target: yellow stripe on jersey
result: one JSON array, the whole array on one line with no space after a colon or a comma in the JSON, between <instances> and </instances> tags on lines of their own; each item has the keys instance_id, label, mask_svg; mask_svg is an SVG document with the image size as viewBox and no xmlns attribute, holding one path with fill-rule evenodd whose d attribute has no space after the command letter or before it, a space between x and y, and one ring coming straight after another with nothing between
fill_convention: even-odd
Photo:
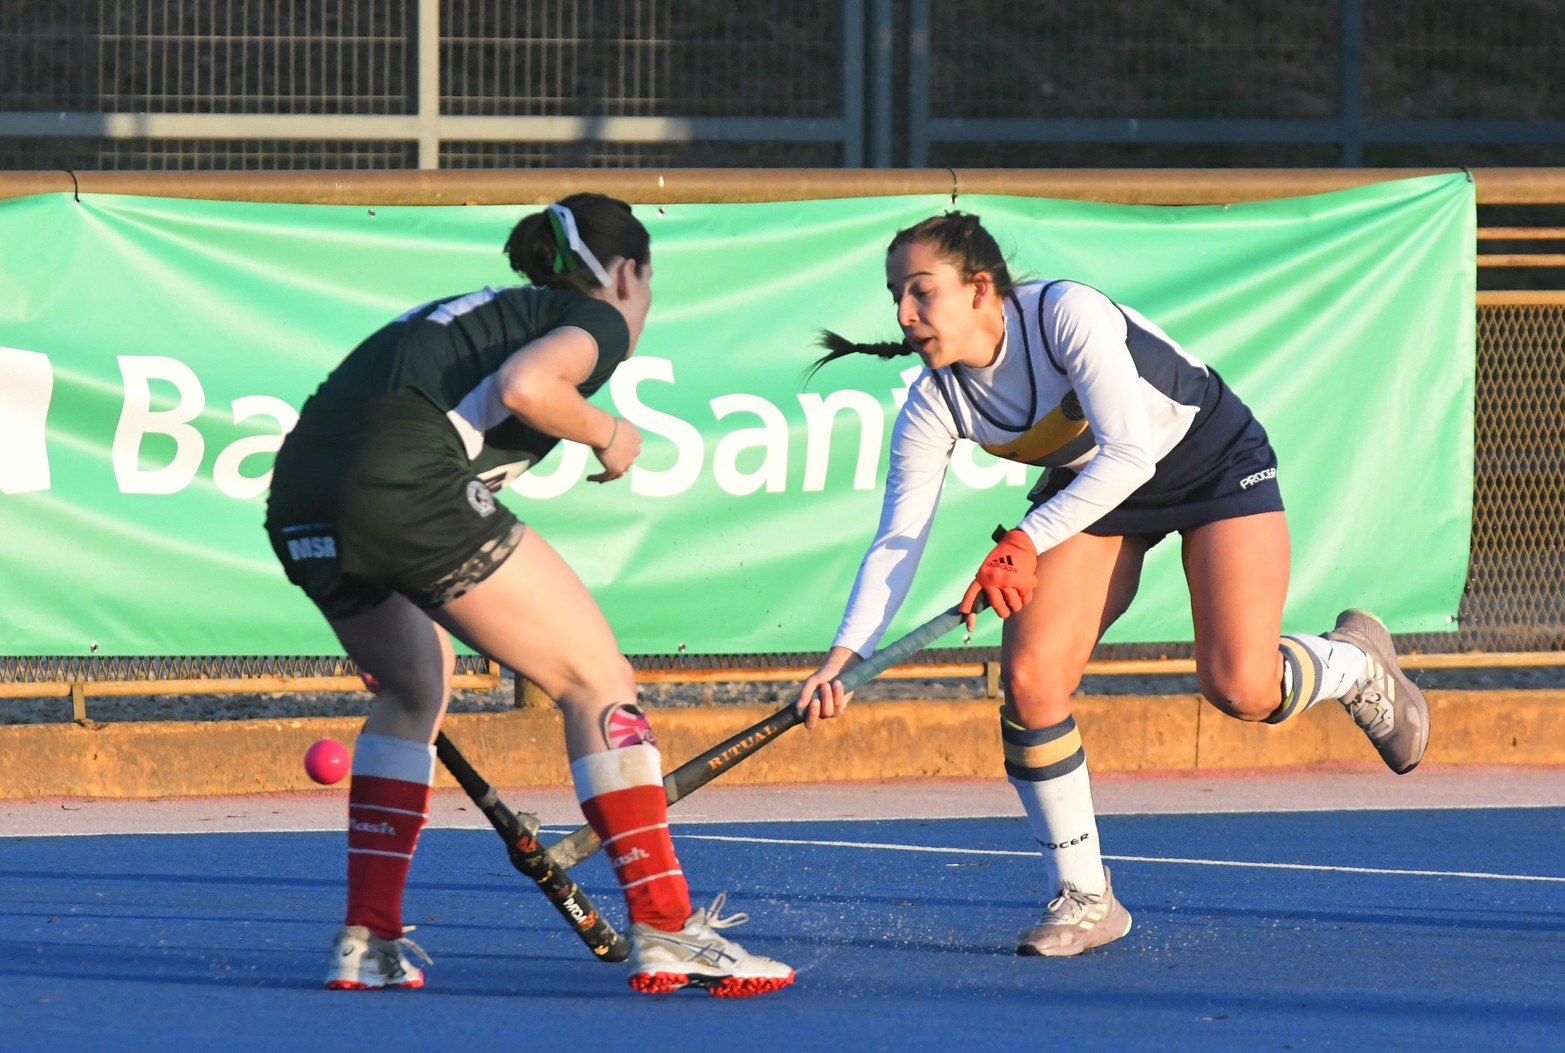
<instances>
[{"instance_id":1,"label":"yellow stripe on jersey","mask_svg":"<svg viewBox=\"0 0 1565 1053\"><path fill-rule=\"evenodd\" d=\"M981 444L983 449L994 456L1035 466L1058 467L1071 463L1095 446L1095 439L1085 419L1075 392L1068 392L1059 404L1024 433L1009 442Z\"/></svg>"}]
</instances>

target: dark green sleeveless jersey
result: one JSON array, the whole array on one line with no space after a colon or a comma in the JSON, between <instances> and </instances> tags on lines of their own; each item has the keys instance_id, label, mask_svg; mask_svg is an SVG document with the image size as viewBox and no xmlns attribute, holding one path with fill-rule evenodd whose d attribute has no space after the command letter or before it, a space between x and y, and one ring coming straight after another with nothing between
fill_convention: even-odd
<instances>
[{"instance_id":1,"label":"dark green sleeveless jersey","mask_svg":"<svg viewBox=\"0 0 1565 1053\"><path fill-rule=\"evenodd\" d=\"M421 305L390 323L360 343L322 383L303 412L324 411L333 402L416 390L452 422L476 471L495 490L544 457L560 440L533 429L511 414L501 402L494 375L505 360L523 345L558 328L581 328L597 342L597 363L578 389L585 398L598 391L629 352L629 330L622 314L609 303L575 293L532 286L482 290Z\"/></svg>"}]
</instances>

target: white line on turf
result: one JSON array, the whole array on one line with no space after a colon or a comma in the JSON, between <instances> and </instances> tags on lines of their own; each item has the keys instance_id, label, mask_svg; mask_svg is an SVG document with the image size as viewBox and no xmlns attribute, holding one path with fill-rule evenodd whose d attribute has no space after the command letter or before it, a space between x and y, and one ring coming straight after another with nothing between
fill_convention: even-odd
<instances>
[{"instance_id":1,"label":"white line on turf","mask_svg":"<svg viewBox=\"0 0 1565 1053\"><path fill-rule=\"evenodd\" d=\"M1312 872L1460 878L1555 883L1565 883L1565 876L1527 875L1479 872L1378 868L1330 865L1164 857L1103 855L1109 861L1308 871ZM680 840L703 840L740 843L855 848L873 850L978 856L1035 857L1037 853L1031 851L983 849L809 839L788 839L683 833Z\"/></svg>"}]
</instances>

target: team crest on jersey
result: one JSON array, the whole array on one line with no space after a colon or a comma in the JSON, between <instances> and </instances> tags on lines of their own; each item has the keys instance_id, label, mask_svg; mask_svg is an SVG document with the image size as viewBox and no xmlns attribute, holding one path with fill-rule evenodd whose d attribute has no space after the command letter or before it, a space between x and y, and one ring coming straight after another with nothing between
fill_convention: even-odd
<instances>
[{"instance_id":1,"label":"team crest on jersey","mask_svg":"<svg viewBox=\"0 0 1565 1053\"><path fill-rule=\"evenodd\" d=\"M482 517L487 517L493 514L496 508L496 500L493 494L483 481L475 480L469 482L466 489L467 500L473 509Z\"/></svg>"}]
</instances>

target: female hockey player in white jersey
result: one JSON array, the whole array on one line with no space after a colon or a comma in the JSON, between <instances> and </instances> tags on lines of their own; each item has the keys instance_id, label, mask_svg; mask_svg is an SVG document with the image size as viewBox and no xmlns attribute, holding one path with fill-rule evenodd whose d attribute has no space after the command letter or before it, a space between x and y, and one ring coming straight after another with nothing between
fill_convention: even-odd
<instances>
[{"instance_id":1,"label":"female hockey player in white jersey","mask_svg":"<svg viewBox=\"0 0 1565 1053\"><path fill-rule=\"evenodd\" d=\"M974 603L982 593L1003 620L1001 728L1005 768L1042 850L1051 896L1040 922L1020 931L1015 948L1023 955L1070 956L1125 936L1132 925L1102 862L1085 754L1070 702L1097 641L1133 601L1147 551L1171 531L1181 533L1183 566L1191 598L1198 684L1207 701L1236 719L1281 723L1322 699L1340 700L1394 772L1409 772L1424 755L1429 713L1421 693L1399 668L1388 631L1371 613L1348 609L1325 635L1281 635L1291 549L1273 452L1263 427L1214 371L1187 353L1152 322L1087 285L1067 280L1015 284L996 241L973 215L952 211L900 231L888 247L886 270L903 342L859 345L828 331L821 365L847 354L917 355L927 367L913 383L894 427L882 514L827 660L803 685L797 698L809 725L840 714L851 697L836 678L873 649L909 590L931 523L954 444L966 437L997 456L1049 469L1030 495L1031 508L982 561L961 605L973 626Z\"/></svg>"}]
</instances>

